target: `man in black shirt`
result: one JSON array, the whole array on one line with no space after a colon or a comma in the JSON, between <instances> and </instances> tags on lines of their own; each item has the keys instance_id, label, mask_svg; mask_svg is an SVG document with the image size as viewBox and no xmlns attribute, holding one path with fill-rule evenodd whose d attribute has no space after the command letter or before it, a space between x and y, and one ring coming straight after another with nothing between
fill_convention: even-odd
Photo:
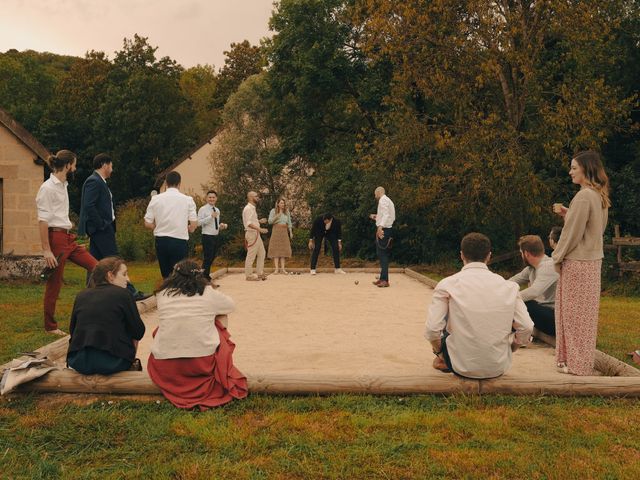
<instances>
[{"instance_id":1,"label":"man in black shirt","mask_svg":"<svg viewBox=\"0 0 640 480\"><path fill-rule=\"evenodd\" d=\"M335 274L346 274L340 267L340 253L342 249L341 230L341 223L339 219L334 218L332 214L328 213L316 218L313 223L310 232L310 237L308 245L309 249L312 250L311 265L310 275L315 275L317 263L323 239L331 245L335 270Z\"/></svg>"}]
</instances>

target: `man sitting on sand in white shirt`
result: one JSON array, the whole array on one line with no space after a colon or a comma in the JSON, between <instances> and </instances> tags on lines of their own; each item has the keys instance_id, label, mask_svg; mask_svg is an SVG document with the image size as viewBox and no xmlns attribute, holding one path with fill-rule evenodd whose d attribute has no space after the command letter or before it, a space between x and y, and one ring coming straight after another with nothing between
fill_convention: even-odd
<instances>
[{"instance_id":1,"label":"man sitting on sand in white shirt","mask_svg":"<svg viewBox=\"0 0 640 480\"><path fill-rule=\"evenodd\" d=\"M461 244L461 256L464 266L461 271L440 281L434 291L426 322L425 337L431 342L435 356L433 368L468 378L479 379L493 378L504 374L511 366L513 352L521 346L529 343L533 327L533 323L521 298L517 285L490 271L487 266L491 253L491 243L488 237L479 233L470 233L463 238Z\"/></svg>"}]
</instances>

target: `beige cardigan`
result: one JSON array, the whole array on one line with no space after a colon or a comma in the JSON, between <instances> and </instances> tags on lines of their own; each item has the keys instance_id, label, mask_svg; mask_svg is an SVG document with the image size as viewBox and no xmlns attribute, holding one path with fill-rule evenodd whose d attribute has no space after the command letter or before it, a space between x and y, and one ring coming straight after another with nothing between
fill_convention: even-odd
<instances>
[{"instance_id":1,"label":"beige cardigan","mask_svg":"<svg viewBox=\"0 0 640 480\"><path fill-rule=\"evenodd\" d=\"M202 295L196 295L189 297L185 295L169 296L164 289L156 294L159 323L159 327L152 344L151 351L156 359L191 358L202 357L214 354L220 342L218 333L214 321L216 315L223 315L231 313L235 307L233 300L210 286L206 286Z\"/></svg>"},{"instance_id":2,"label":"beige cardigan","mask_svg":"<svg viewBox=\"0 0 640 480\"><path fill-rule=\"evenodd\" d=\"M608 208L603 208L600 194L592 188L582 188L574 197L565 216L565 223L557 246L552 255L553 260L555 264L561 264L565 259L574 260L597 260L603 258L603 236L608 220Z\"/></svg>"}]
</instances>

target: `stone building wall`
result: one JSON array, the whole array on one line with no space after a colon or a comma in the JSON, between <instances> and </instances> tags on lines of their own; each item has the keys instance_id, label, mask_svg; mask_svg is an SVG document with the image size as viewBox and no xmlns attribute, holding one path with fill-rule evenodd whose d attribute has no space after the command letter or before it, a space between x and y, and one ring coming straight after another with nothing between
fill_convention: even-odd
<instances>
[{"instance_id":1,"label":"stone building wall","mask_svg":"<svg viewBox=\"0 0 640 480\"><path fill-rule=\"evenodd\" d=\"M2 254L12 253L16 255L32 255L41 254L41 245L39 237L35 198L39 188L43 181L43 167L34 163L36 155L27 147L10 131L0 124L0 177L2 181L2 217L3 229Z\"/></svg>"}]
</instances>

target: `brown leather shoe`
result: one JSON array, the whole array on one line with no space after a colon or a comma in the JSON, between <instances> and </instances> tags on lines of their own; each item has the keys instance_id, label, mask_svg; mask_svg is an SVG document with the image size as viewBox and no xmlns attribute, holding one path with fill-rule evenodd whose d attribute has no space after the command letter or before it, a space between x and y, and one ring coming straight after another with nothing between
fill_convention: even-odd
<instances>
[{"instance_id":1,"label":"brown leather shoe","mask_svg":"<svg viewBox=\"0 0 640 480\"><path fill-rule=\"evenodd\" d=\"M379 281L379 284L378 282L377 287L381 288L388 287L390 286L389 282L385 281Z\"/></svg>"},{"instance_id":2,"label":"brown leather shoe","mask_svg":"<svg viewBox=\"0 0 640 480\"><path fill-rule=\"evenodd\" d=\"M372 282L372 284L378 286L381 281L380 280L376 280Z\"/></svg>"}]
</instances>

